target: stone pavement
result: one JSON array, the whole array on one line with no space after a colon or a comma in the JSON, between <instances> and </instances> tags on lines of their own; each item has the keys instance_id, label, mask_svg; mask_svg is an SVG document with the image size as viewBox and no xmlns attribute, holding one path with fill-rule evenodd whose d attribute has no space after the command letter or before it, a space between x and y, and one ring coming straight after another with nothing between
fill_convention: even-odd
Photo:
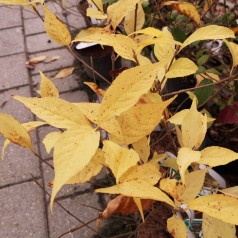
<instances>
[{"instance_id":1,"label":"stone pavement","mask_svg":"<svg viewBox=\"0 0 238 238\"><path fill-rule=\"evenodd\" d=\"M4 160L0 162L0 238L57 238L63 233L68 231L72 227L83 224L79 221L87 222L97 217L98 211L80 204L86 204L100 209L97 195L91 192L89 185L77 186L65 186L58 195L56 200L72 213L75 217L71 216L66 212L55 202L54 207L54 215L49 210L49 197L46 192L50 193L51 189L47 183L53 179L53 172L50 168L43 164L30 152L17 146L12 144L7 148ZM8 6L1 4L0 7L0 112L10 114L22 122L34 120L34 116L20 103L12 99L10 95L34 96L39 82L39 70L43 71L49 77L56 74L61 68L68 67L73 65L74 59L66 49L51 41L45 32L43 26L41 19L27 7L23 8L16 6ZM83 91L78 90L79 85L77 80L79 76L72 75L66 78L56 80L55 83L59 90L62 98L72 102L87 101L89 96ZM78 29L84 25L83 19L79 14L74 5L75 1L68 1L68 10L63 11L59 6L51 1L47 4L52 11L56 13L65 22L69 25L71 30ZM43 146L39 143L44 137L52 129L48 127L42 127L38 130L31 133L35 148L38 150L39 155L50 163L52 163L52 159L46 152ZM34 70L27 70L25 62L33 57L43 55L50 57L55 56L60 56L59 60L47 64L43 63L38 64ZM87 227L62 237L90 238L96 233ZM4 139L0 136L0 150L1 152ZM95 222L89 225L95 229Z\"/></svg>"}]
</instances>

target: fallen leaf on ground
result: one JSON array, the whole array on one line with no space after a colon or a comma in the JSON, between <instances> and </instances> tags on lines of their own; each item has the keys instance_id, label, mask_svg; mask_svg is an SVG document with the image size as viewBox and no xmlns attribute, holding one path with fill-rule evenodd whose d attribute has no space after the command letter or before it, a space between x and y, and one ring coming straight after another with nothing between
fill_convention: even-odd
<instances>
[{"instance_id":1,"label":"fallen leaf on ground","mask_svg":"<svg viewBox=\"0 0 238 238\"><path fill-rule=\"evenodd\" d=\"M28 61L26 63L26 67L29 69L33 70L35 68L36 64L43 62L47 57L48 56L39 56L32 58Z\"/></svg>"},{"instance_id":2,"label":"fallen leaf on ground","mask_svg":"<svg viewBox=\"0 0 238 238\"><path fill-rule=\"evenodd\" d=\"M53 61L59 60L60 58L60 56L52 56L51 58L46 61L43 62L45 63L49 63Z\"/></svg>"},{"instance_id":3,"label":"fallen leaf on ground","mask_svg":"<svg viewBox=\"0 0 238 238\"><path fill-rule=\"evenodd\" d=\"M73 67L67 67L69 68L65 68L59 71L52 79L58 79L62 78L67 77L72 74L75 68Z\"/></svg>"}]
</instances>

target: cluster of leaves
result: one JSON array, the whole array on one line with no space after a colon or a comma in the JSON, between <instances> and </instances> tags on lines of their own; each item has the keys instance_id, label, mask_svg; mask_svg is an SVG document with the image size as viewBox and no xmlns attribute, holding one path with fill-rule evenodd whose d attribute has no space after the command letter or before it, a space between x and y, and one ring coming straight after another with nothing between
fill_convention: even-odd
<instances>
[{"instance_id":1,"label":"cluster of leaves","mask_svg":"<svg viewBox=\"0 0 238 238\"><path fill-rule=\"evenodd\" d=\"M236 44L224 39L236 37L230 28L215 25L203 26L195 6L186 2L166 1L163 6L170 6L195 21L199 28L182 42L175 39L167 27L160 30L153 27L144 27L146 16L143 7L146 1L133 0L129 1L120 0L104 9L102 1L98 0L88 1L97 8L89 8L87 14L91 17L107 20L107 24L104 28L94 27L83 30L72 40L70 33L65 25L40 1L0 1L1 3L25 5L36 7L42 7L45 13L44 22L45 29L52 39L71 50L72 42L92 42L113 47L117 55L133 62L136 66L123 71L113 82L106 91L99 89L93 84L87 84L103 97L102 103L71 103L59 98L59 92L51 80L41 73L40 98L28 98L14 95L14 99L20 101L36 115L41 121L22 124L11 116L0 113L0 132L6 139L3 150L2 155L10 142L17 144L35 152L28 132L43 124L47 124L60 130L48 134L43 141L47 152L54 151L53 157L55 174L51 199L51 209L58 191L66 184L80 184L88 181L99 174L103 167L110 170L115 179L115 184L110 187L96 189L97 193L121 194L110 202L100 217L107 218L114 212L127 213L130 206L130 212L139 211L144 221L144 210L148 209L155 200L167 204L175 214L167 220L167 230L175 237L183 238L188 236L188 230L179 214L192 209L203 213L203 231L204 237L235 237L235 225L238 225L238 206L237 187L222 189L218 186L205 196L198 196L203 188L208 173L212 167L224 165L238 159L238 154L228 149L216 146L199 149L205 137L208 126L213 120L208 113L200 112L197 108L201 101L197 100L198 90L195 94L189 93L193 103L190 108L176 113L169 111L168 106L175 100L177 92L171 94L163 95L163 91L166 87L166 82L170 79L196 74L199 68L189 57L180 57L182 52L199 41L221 39L225 41L232 55L232 64L229 77L222 80L213 80L202 84L202 79L200 88L225 83L233 79L235 70L238 64L237 56L238 48ZM150 135L160 122L169 133L174 129L178 142L178 152L176 158L172 158L165 153L150 153ZM143 49L153 45L153 53L158 61L154 62L144 54ZM127 36L116 30L122 26ZM173 95L167 101L163 98Z\"/></svg>"}]
</instances>

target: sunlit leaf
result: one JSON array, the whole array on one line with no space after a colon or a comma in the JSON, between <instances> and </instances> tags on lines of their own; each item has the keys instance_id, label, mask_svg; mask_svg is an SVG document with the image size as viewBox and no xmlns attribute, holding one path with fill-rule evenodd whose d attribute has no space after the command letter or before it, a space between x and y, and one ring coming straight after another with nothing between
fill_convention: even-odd
<instances>
[{"instance_id":1,"label":"sunlit leaf","mask_svg":"<svg viewBox=\"0 0 238 238\"><path fill-rule=\"evenodd\" d=\"M181 125L186 115L188 114L189 110L190 109L185 109L181 111L176 113L176 114L171 117L168 121L172 123L177 125Z\"/></svg>"},{"instance_id":2,"label":"sunlit leaf","mask_svg":"<svg viewBox=\"0 0 238 238\"><path fill-rule=\"evenodd\" d=\"M233 197L238 198L238 186L233 186L235 187L226 188L218 191L220 192L228 196L229 196Z\"/></svg>"},{"instance_id":3,"label":"sunlit leaf","mask_svg":"<svg viewBox=\"0 0 238 238\"><path fill-rule=\"evenodd\" d=\"M71 36L66 26L51 12L49 10L45 5L42 5L42 7L44 11L45 14L44 25L46 31L51 38L59 44L69 46L71 42Z\"/></svg>"},{"instance_id":4,"label":"sunlit leaf","mask_svg":"<svg viewBox=\"0 0 238 238\"><path fill-rule=\"evenodd\" d=\"M95 131L94 129L84 129L76 128L74 129L68 130L63 133L60 138L56 143L54 147L54 155L53 159L54 161L55 175L52 193L51 198L51 202L50 204L52 209L54 199L57 193L64 184L65 184L72 178L85 168L85 167L90 161L97 149L99 144L100 133ZM84 149L87 148L87 150Z\"/></svg>"},{"instance_id":5,"label":"sunlit leaf","mask_svg":"<svg viewBox=\"0 0 238 238\"><path fill-rule=\"evenodd\" d=\"M196 104L196 99L194 99L191 107L189 111L184 118L181 125L182 131L182 141L185 147L194 148L199 148L203 141L204 140L207 129L207 116L197 111Z\"/></svg>"},{"instance_id":6,"label":"sunlit leaf","mask_svg":"<svg viewBox=\"0 0 238 238\"><path fill-rule=\"evenodd\" d=\"M145 221L144 216L142 205L141 200L140 198L133 197L133 199L139 211L142 218L143 223Z\"/></svg>"},{"instance_id":7,"label":"sunlit leaf","mask_svg":"<svg viewBox=\"0 0 238 238\"><path fill-rule=\"evenodd\" d=\"M59 93L56 87L53 82L49 79L41 72L40 73L41 78L40 91L41 97L59 97Z\"/></svg>"},{"instance_id":8,"label":"sunlit leaf","mask_svg":"<svg viewBox=\"0 0 238 238\"><path fill-rule=\"evenodd\" d=\"M160 78L162 75L163 77L165 69L158 63L154 64L134 67L122 72L113 82L104 95L100 110L98 117L98 122L99 126L103 121L106 121L112 117L119 116L123 112L127 110L137 103L142 94L146 94L153 84L156 77L158 73Z\"/></svg>"},{"instance_id":9,"label":"sunlit leaf","mask_svg":"<svg viewBox=\"0 0 238 238\"><path fill-rule=\"evenodd\" d=\"M238 65L238 45L236 43L230 42L226 40L224 40L224 41L229 49L232 56L232 63L233 61L231 72L232 72L234 68Z\"/></svg>"},{"instance_id":10,"label":"sunlit leaf","mask_svg":"<svg viewBox=\"0 0 238 238\"><path fill-rule=\"evenodd\" d=\"M21 102L28 108L36 115L40 118L48 123L48 124L58 128L63 128L68 129L72 127L78 126L85 127L90 127L90 124L78 108L78 107L73 104L61 99L57 98L51 98L47 97L43 98L29 98L18 96L14 96L14 100L15 99Z\"/></svg>"},{"instance_id":11,"label":"sunlit leaf","mask_svg":"<svg viewBox=\"0 0 238 238\"><path fill-rule=\"evenodd\" d=\"M86 14L89 18L90 17L102 20L105 19L107 19L107 17L103 12L96 10L98 9L92 8L87 8L87 10Z\"/></svg>"},{"instance_id":12,"label":"sunlit leaf","mask_svg":"<svg viewBox=\"0 0 238 238\"><path fill-rule=\"evenodd\" d=\"M185 173L188 167L194 162L198 162L200 160L201 156L201 152L199 151L193 151L192 149L185 147L181 147L183 148L179 149L177 160L177 161L179 168L181 179L184 184L186 183L185 178Z\"/></svg>"},{"instance_id":13,"label":"sunlit leaf","mask_svg":"<svg viewBox=\"0 0 238 238\"><path fill-rule=\"evenodd\" d=\"M133 143L133 147L134 149L139 155L142 161L145 163L148 161L148 158L150 154L150 150L149 141L147 138L148 137L144 137L138 141Z\"/></svg>"},{"instance_id":14,"label":"sunlit leaf","mask_svg":"<svg viewBox=\"0 0 238 238\"><path fill-rule=\"evenodd\" d=\"M155 187L150 183L146 181L140 180L130 180L132 181L122 183L111 187L98 189L97 188L96 192L103 193L118 194L122 194L126 196L142 198L143 199L151 199L164 202L174 207L174 204L172 200L164 193L159 189Z\"/></svg>"},{"instance_id":15,"label":"sunlit leaf","mask_svg":"<svg viewBox=\"0 0 238 238\"><path fill-rule=\"evenodd\" d=\"M222 26L213 25L209 25L209 26L202 27L198 29L185 40L180 49L180 50L187 46L188 45L196 41L205 40L226 39L224 38L234 38L235 36L233 31L226 27Z\"/></svg>"},{"instance_id":16,"label":"sunlit leaf","mask_svg":"<svg viewBox=\"0 0 238 238\"><path fill-rule=\"evenodd\" d=\"M84 183L91 180L91 178L99 174L103 167L104 161L105 161L104 156L104 154L101 149L98 149L95 154L92 158L90 162L85 166L85 168L76 175L69 180L68 179L67 184L79 184Z\"/></svg>"},{"instance_id":17,"label":"sunlit leaf","mask_svg":"<svg viewBox=\"0 0 238 238\"><path fill-rule=\"evenodd\" d=\"M203 216L202 221L202 225L203 237L206 238L218 237L225 238L236 238L236 229L234 225L230 224L227 223L212 217L211 217L204 213Z\"/></svg>"},{"instance_id":18,"label":"sunlit leaf","mask_svg":"<svg viewBox=\"0 0 238 238\"><path fill-rule=\"evenodd\" d=\"M174 78L187 76L193 74L197 71L198 67L197 66L194 62L187 58L180 58L176 60L175 60L169 69L170 70L166 73L166 77L169 78Z\"/></svg>"},{"instance_id":19,"label":"sunlit leaf","mask_svg":"<svg viewBox=\"0 0 238 238\"><path fill-rule=\"evenodd\" d=\"M130 181L135 180L135 181L139 179L140 180L146 181L151 184L153 185L157 184L160 178L161 178L161 174L159 169L159 165L152 162L150 162L140 165L136 165L128 169L119 179L119 183L129 182Z\"/></svg>"},{"instance_id":20,"label":"sunlit leaf","mask_svg":"<svg viewBox=\"0 0 238 238\"><path fill-rule=\"evenodd\" d=\"M233 197L226 196L222 194L214 194L212 195L203 196L198 198L197 198L189 203L188 206L189 209L196 210L204 213L210 216L231 224L238 225L238 215L237 217L238 211L238 199Z\"/></svg>"},{"instance_id":21,"label":"sunlit leaf","mask_svg":"<svg viewBox=\"0 0 238 238\"><path fill-rule=\"evenodd\" d=\"M127 34L127 35L133 32L142 28L144 24L145 18L145 14L143 9L140 3L137 3L137 15L135 18L135 9L134 9L125 16L124 23L124 27ZM135 21L136 18L136 23Z\"/></svg>"},{"instance_id":22,"label":"sunlit leaf","mask_svg":"<svg viewBox=\"0 0 238 238\"><path fill-rule=\"evenodd\" d=\"M223 165L227 164L233 161L238 159L238 153L235 152L226 148L221 147L217 146L213 146L205 148L201 152L201 158L198 163L205 164L211 167Z\"/></svg>"},{"instance_id":23,"label":"sunlit leaf","mask_svg":"<svg viewBox=\"0 0 238 238\"><path fill-rule=\"evenodd\" d=\"M165 179L161 179L160 184L160 189L161 189L171 196L176 199L178 199L177 193L177 189L178 181L176 179L172 179L166 178Z\"/></svg>"},{"instance_id":24,"label":"sunlit leaf","mask_svg":"<svg viewBox=\"0 0 238 238\"><path fill-rule=\"evenodd\" d=\"M123 139L125 144L130 144L135 142L150 134L155 128L158 125L162 118L163 112L168 105L173 101L175 97L161 103L149 104L138 104L133 107L127 111L121 114L118 119L122 131Z\"/></svg>"},{"instance_id":25,"label":"sunlit leaf","mask_svg":"<svg viewBox=\"0 0 238 238\"><path fill-rule=\"evenodd\" d=\"M166 1L164 4L164 6L171 6L171 7L192 20L199 26L201 25L201 20L200 15L196 7L192 3L186 2L170 1Z\"/></svg>"},{"instance_id":26,"label":"sunlit leaf","mask_svg":"<svg viewBox=\"0 0 238 238\"><path fill-rule=\"evenodd\" d=\"M131 11L135 10L136 6L136 4L139 4L139 0L129 0L131 1L125 0L120 0L115 3L110 5L109 5L107 9L108 19L112 26L114 30L115 30L117 26L121 23L124 17L128 15Z\"/></svg>"},{"instance_id":27,"label":"sunlit leaf","mask_svg":"<svg viewBox=\"0 0 238 238\"><path fill-rule=\"evenodd\" d=\"M48 133L45 137L42 142L43 143L48 154L49 154L59 138L61 137L62 133L63 132L50 132L52 133Z\"/></svg>"},{"instance_id":28,"label":"sunlit leaf","mask_svg":"<svg viewBox=\"0 0 238 238\"><path fill-rule=\"evenodd\" d=\"M173 215L172 217L167 220L167 226L168 230L173 237L176 238L186 238L188 237L188 233L187 228L185 224L182 219L177 216L178 215Z\"/></svg>"},{"instance_id":29,"label":"sunlit leaf","mask_svg":"<svg viewBox=\"0 0 238 238\"><path fill-rule=\"evenodd\" d=\"M5 138L9 140L13 143L21 146L28 149L33 150L32 142L30 137L27 131L22 125L20 122L10 115L0 113L0 134L2 134Z\"/></svg>"},{"instance_id":30,"label":"sunlit leaf","mask_svg":"<svg viewBox=\"0 0 238 238\"><path fill-rule=\"evenodd\" d=\"M120 177L131 167L135 165L139 162L139 157L137 153L132 149L127 149L129 148L122 147L111 141L105 140L104 139L104 143L103 150L105 154L105 163L108 164L108 165L116 179L117 183L118 182Z\"/></svg>"},{"instance_id":31,"label":"sunlit leaf","mask_svg":"<svg viewBox=\"0 0 238 238\"><path fill-rule=\"evenodd\" d=\"M97 84L90 82L84 82L84 84L85 84L91 88L96 94L100 96L104 96L105 92L103 89L99 88Z\"/></svg>"},{"instance_id":32,"label":"sunlit leaf","mask_svg":"<svg viewBox=\"0 0 238 238\"><path fill-rule=\"evenodd\" d=\"M79 34L77 35L73 41L74 42L82 41L83 42L95 42L100 44L114 47L115 52L122 57L130 60L135 61L135 54L137 47L137 45L131 38L121 34L114 34L108 31L108 29L104 28L96 28L92 27L85 30L81 30Z\"/></svg>"},{"instance_id":33,"label":"sunlit leaf","mask_svg":"<svg viewBox=\"0 0 238 238\"><path fill-rule=\"evenodd\" d=\"M51 79L57 79L64 78L70 76L73 72L75 68L73 67L69 67L67 68L62 69Z\"/></svg>"}]
</instances>

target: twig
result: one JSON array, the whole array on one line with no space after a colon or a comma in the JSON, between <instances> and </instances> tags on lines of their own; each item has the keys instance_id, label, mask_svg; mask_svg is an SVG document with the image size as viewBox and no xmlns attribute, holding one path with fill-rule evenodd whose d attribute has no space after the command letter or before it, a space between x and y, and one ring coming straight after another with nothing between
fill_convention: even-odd
<instances>
[{"instance_id":1,"label":"twig","mask_svg":"<svg viewBox=\"0 0 238 238\"><path fill-rule=\"evenodd\" d=\"M231 77L226 78L218 82L208 84L194 87L186 89L180 90L175 92L169 93L162 95L161 96L161 97L165 97L177 95L188 91L192 91L197 89L206 88L206 87L218 85L223 83L227 81L231 81L233 79L237 76L238 76L238 74L235 75Z\"/></svg>"},{"instance_id":2,"label":"twig","mask_svg":"<svg viewBox=\"0 0 238 238\"><path fill-rule=\"evenodd\" d=\"M54 167L49 163L38 155L34 150L33 152L34 154L39 160L47 165L52 169L54 169Z\"/></svg>"},{"instance_id":3,"label":"twig","mask_svg":"<svg viewBox=\"0 0 238 238\"><path fill-rule=\"evenodd\" d=\"M94 220L89 221L86 223L82 225L74 227L69 229L69 231L62 234L57 238L59 238L63 237L63 236L68 234L71 233L75 232L75 231L80 229L84 227L85 226L87 226L91 223L98 219L98 217L96 218L92 219Z\"/></svg>"},{"instance_id":4,"label":"twig","mask_svg":"<svg viewBox=\"0 0 238 238\"><path fill-rule=\"evenodd\" d=\"M134 33L136 31L137 25L137 18L138 6L138 2L135 7L135 11L134 24Z\"/></svg>"},{"instance_id":5,"label":"twig","mask_svg":"<svg viewBox=\"0 0 238 238\"><path fill-rule=\"evenodd\" d=\"M89 226L88 225L88 224L84 222L72 213L67 209L59 202L56 200L55 199L55 203L59 206L67 213L74 218L79 222L83 224L85 226L86 226L101 237L104 237L100 235L94 230L94 229ZM37 180L36 181L33 175L31 175L34 180L35 184L36 183L50 198L51 196Z\"/></svg>"}]
</instances>

